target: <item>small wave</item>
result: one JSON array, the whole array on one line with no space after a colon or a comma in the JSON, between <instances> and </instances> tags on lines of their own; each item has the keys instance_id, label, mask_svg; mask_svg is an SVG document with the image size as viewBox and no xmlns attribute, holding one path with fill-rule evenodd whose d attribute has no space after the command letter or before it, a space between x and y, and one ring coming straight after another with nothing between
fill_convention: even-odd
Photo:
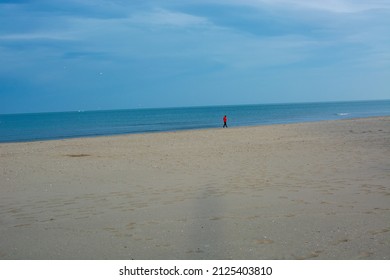
<instances>
[{"instance_id":1,"label":"small wave","mask_svg":"<svg viewBox=\"0 0 390 280\"><path fill-rule=\"evenodd\" d=\"M341 116L345 116L350 114L348 113L337 113L336 115Z\"/></svg>"}]
</instances>

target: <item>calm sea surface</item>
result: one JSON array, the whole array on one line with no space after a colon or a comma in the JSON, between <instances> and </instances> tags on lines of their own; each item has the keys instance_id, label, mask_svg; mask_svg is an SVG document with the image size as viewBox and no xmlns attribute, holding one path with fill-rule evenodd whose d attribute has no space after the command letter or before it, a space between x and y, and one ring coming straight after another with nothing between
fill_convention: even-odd
<instances>
[{"instance_id":1,"label":"calm sea surface","mask_svg":"<svg viewBox=\"0 0 390 280\"><path fill-rule=\"evenodd\" d=\"M224 115L228 115L228 123L229 127L260 125L280 124L342 119L381 116L390 116L390 100L378 101L341 102L317 103L255 105L221 106L179 108L96 111L23 114L0 115L0 142L14 142L72 138L79 137L152 132L213 128L223 127L222 119Z\"/></svg>"}]
</instances>

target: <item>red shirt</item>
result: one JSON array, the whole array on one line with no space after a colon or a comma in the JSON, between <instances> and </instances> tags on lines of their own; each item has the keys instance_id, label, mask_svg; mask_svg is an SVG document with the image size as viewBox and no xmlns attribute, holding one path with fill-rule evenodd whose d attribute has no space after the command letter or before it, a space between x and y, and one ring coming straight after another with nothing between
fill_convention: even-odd
<instances>
[{"instance_id":1,"label":"red shirt","mask_svg":"<svg viewBox=\"0 0 390 280\"><path fill-rule=\"evenodd\" d=\"M227 117L225 116L224 115L223 121L226 122L227 121Z\"/></svg>"}]
</instances>

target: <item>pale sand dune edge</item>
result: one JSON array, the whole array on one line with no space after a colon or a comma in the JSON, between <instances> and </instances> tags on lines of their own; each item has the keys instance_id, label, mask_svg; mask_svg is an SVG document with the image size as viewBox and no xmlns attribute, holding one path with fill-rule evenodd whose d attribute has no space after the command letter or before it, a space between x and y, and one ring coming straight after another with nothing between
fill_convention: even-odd
<instances>
[{"instance_id":1,"label":"pale sand dune edge","mask_svg":"<svg viewBox=\"0 0 390 280\"><path fill-rule=\"evenodd\" d=\"M0 259L390 259L390 117L375 118L286 125L204 130L25 143L0 144Z\"/></svg>"}]
</instances>

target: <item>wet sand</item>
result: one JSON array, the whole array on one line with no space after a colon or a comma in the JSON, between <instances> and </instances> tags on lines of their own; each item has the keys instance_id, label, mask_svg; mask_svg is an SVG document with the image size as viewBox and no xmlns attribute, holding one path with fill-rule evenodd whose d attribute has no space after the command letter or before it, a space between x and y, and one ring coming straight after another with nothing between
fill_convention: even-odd
<instances>
[{"instance_id":1,"label":"wet sand","mask_svg":"<svg viewBox=\"0 0 390 280\"><path fill-rule=\"evenodd\" d=\"M270 126L203 130L21 143L0 144L0 259L390 259L390 117L375 118Z\"/></svg>"}]
</instances>

